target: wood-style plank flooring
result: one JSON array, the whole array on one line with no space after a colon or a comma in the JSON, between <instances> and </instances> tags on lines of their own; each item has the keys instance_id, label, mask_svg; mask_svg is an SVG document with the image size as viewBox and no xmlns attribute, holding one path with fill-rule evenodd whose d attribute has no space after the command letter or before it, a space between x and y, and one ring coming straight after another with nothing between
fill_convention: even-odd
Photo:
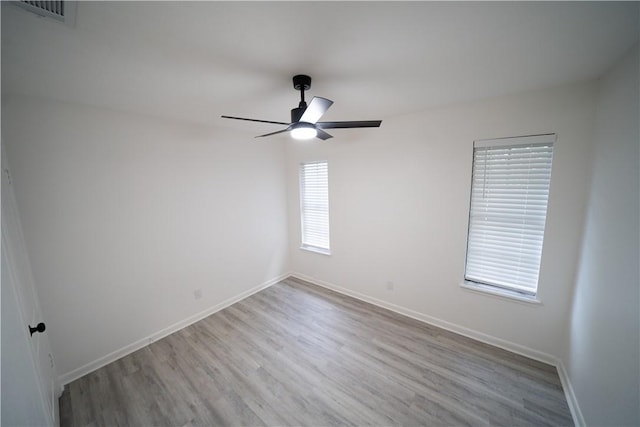
<instances>
[{"instance_id":1,"label":"wood-style plank flooring","mask_svg":"<svg viewBox=\"0 0 640 427\"><path fill-rule=\"evenodd\" d=\"M188 425L217 426L440 425L573 425L556 368L414 320L346 296L290 278L279 283L69 384L60 399L61 426L183 426Z\"/></svg>"}]
</instances>

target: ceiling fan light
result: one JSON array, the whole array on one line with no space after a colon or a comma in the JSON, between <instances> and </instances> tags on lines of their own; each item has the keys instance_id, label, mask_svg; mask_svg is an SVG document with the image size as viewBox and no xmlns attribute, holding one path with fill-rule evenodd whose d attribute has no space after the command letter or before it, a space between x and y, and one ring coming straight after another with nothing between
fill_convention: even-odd
<instances>
[{"instance_id":1,"label":"ceiling fan light","mask_svg":"<svg viewBox=\"0 0 640 427\"><path fill-rule=\"evenodd\" d=\"M296 125L291 131L291 136L295 139L300 140L304 140L311 139L317 136L317 131L314 125L307 123L301 122Z\"/></svg>"}]
</instances>

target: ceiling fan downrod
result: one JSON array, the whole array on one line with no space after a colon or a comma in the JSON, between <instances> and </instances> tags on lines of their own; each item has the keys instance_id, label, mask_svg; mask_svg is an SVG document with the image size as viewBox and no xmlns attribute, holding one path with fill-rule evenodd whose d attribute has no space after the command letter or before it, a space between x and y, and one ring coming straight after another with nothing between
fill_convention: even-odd
<instances>
[{"instance_id":1,"label":"ceiling fan downrod","mask_svg":"<svg viewBox=\"0 0 640 427\"><path fill-rule=\"evenodd\" d=\"M293 78L293 85L295 90L299 90L301 94L301 100L298 107L291 110L291 123L295 123L299 121L302 116L307 108L307 104L304 97L305 90L309 90L311 86L311 77L306 75L295 75Z\"/></svg>"}]
</instances>

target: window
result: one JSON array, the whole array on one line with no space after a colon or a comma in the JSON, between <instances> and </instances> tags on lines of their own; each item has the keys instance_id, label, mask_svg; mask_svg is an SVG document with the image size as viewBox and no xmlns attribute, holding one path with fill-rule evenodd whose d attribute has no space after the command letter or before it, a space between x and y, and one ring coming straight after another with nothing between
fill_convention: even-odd
<instances>
[{"instance_id":1,"label":"window","mask_svg":"<svg viewBox=\"0 0 640 427\"><path fill-rule=\"evenodd\" d=\"M325 160L316 162L302 163L300 166L300 189L301 211L302 248L309 250L326 254L330 254L329 230L328 178L328 164Z\"/></svg>"},{"instance_id":2,"label":"window","mask_svg":"<svg viewBox=\"0 0 640 427\"><path fill-rule=\"evenodd\" d=\"M547 208L555 134L474 141L472 181L465 278L468 284L495 291L505 290L526 297L536 296Z\"/></svg>"}]
</instances>

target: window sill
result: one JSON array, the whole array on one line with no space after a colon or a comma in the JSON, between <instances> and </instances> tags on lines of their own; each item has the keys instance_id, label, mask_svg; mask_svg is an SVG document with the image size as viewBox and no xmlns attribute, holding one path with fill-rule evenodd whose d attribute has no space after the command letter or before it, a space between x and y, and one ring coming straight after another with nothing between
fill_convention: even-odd
<instances>
[{"instance_id":1,"label":"window sill","mask_svg":"<svg viewBox=\"0 0 640 427\"><path fill-rule=\"evenodd\" d=\"M322 248L311 246L304 246L304 245L299 248L306 251L307 251L316 253L329 256L331 255L331 253L329 249Z\"/></svg>"},{"instance_id":2,"label":"window sill","mask_svg":"<svg viewBox=\"0 0 640 427\"><path fill-rule=\"evenodd\" d=\"M463 289L484 294L491 295L510 300L528 304L538 305L542 305L542 301L536 296L529 296L517 292L472 282L463 281L460 285Z\"/></svg>"}]
</instances>

